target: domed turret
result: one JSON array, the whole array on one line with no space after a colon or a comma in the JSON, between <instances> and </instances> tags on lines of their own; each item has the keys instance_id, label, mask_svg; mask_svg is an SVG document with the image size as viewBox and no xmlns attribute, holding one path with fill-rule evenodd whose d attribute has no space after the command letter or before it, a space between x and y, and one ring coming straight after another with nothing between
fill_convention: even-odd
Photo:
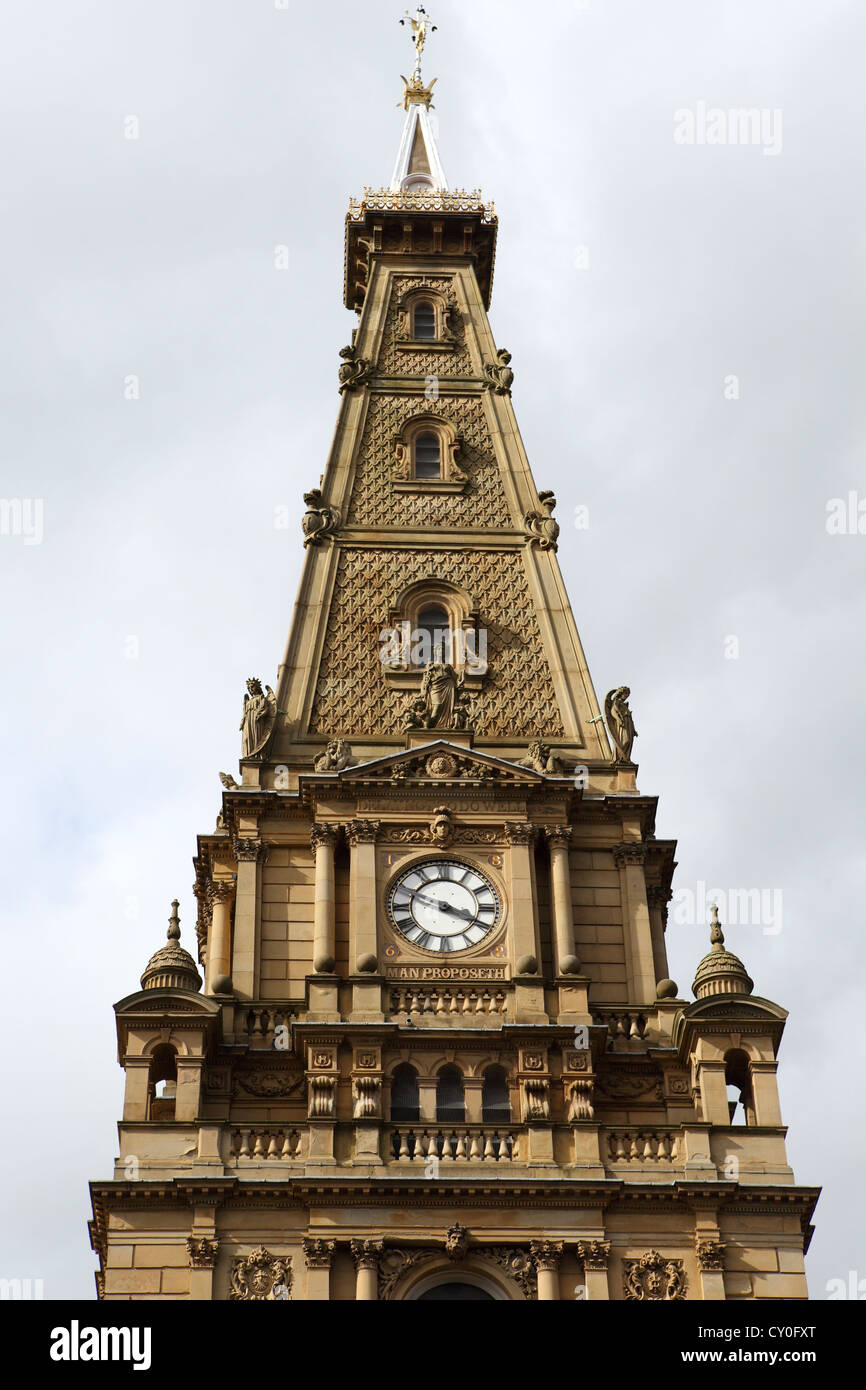
<instances>
[{"instance_id":1,"label":"domed turret","mask_svg":"<svg viewBox=\"0 0 866 1390\"><path fill-rule=\"evenodd\" d=\"M201 989L202 981L193 959L185 949L180 946L180 923L178 913L179 901L174 899L167 933L168 943L153 955L141 977L142 989L174 988L196 992Z\"/></svg>"},{"instance_id":2,"label":"domed turret","mask_svg":"<svg viewBox=\"0 0 866 1390\"><path fill-rule=\"evenodd\" d=\"M711 951L699 962L692 988L696 998L701 999L720 994L751 994L754 986L741 960L734 954L724 949L724 936L718 916L718 907L712 904Z\"/></svg>"}]
</instances>

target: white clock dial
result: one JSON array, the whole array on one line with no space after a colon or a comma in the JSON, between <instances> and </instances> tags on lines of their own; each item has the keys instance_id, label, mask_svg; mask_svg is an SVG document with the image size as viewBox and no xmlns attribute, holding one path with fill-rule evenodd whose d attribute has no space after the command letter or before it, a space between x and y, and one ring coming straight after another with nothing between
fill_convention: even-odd
<instances>
[{"instance_id":1,"label":"white clock dial","mask_svg":"<svg viewBox=\"0 0 866 1390\"><path fill-rule=\"evenodd\" d=\"M421 949L445 953L465 950L482 942L499 920L500 903L496 890L486 877L470 866L457 861L438 860L420 864L404 871L393 885L388 899L388 910L393 925L409 941Z\"/></svg>"}]
</instances>

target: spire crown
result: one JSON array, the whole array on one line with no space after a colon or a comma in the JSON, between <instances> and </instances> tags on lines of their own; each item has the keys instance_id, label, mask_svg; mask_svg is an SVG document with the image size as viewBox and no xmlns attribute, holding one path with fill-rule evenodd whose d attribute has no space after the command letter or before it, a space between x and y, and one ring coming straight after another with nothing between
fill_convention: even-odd
<instances>
[{"instance_id":1,"label":"spire crown","mask_svg":"<svg viewBox=\"0 0 866 1390\"><path fill-rule=\"evenodd\" d=\"M711 948L698 965L692 989L698 999L720 994L751 994L754 984L741 960L725 948L725 938L719 918L717 905L713 903L710 936Z\"/></svg>"},{"instance_id":2,"label":"spire crown","mask_svg":"<svg viewBox=\"0 0 866 1390\"><path fill-rule=\"evenodd\" d=\"M167 932L167 944L154 953L141 977L142 989L171 988L189 990L195 992L200 990L202 981L192 957L180 944L179 900L175 899L171 905L172 909Z\"/></svg>"}]
</instances>

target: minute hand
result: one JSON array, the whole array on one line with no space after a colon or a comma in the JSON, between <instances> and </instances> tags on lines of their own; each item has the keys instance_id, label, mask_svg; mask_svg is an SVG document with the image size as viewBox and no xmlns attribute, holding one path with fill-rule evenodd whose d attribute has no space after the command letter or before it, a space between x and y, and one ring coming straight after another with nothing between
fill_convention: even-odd
<instances>
[{"instance_id":1,"label":"minute hand","mask_svg":"<svg viewBox=\"0 0 866 1390\"><path fill-rule=\"evenodd\" d=\"M440 911L448 914L457 916L468 921L474 921L477 914L466 909L462 909L437 898L435 904L428 898L424 898L420 890L416 890L413 896L421 897L424 902L438 907Z\"/></svg>"}]
</instances>

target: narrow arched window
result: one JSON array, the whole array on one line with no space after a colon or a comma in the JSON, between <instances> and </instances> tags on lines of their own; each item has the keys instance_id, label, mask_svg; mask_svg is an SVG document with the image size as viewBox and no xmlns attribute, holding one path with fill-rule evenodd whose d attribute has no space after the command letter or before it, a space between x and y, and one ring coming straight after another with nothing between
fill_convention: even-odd
<instances>
[{"instance_id":1,"label":"narrow arched window","mask_svg":"<svg viewBox=\"0 0 866 1390\"><path fill-rule=\"evenodd\" d=\"M423 300L415 306L413 315L414 337L419 340L433 340L436 336L436 317L433 305Z\"/></svg>"},{"instance_id":2,"label":"narrow arched window","mask_svg":"<svg viewBox=\"0 0 866 1390\"><path fill-rule=\"evenodd\" d=\"M430 432L419 435L415 443L415 476L420 479L435 479L441 477L441 446L439 437L435 433Z\"/></svg>"},{"instance_id":3,"label":"narrow arched window","mask_svg":"<svg viewBox=\"0 0 866 1390\"><path fill-rule=\"evenodd\" d=\"M390 1113L392 1121L407 1123L417 1122L419 1118L419 1099L417 1073L409 1063L402 1063L395 1069L392 1080Z\"/></svg>"},{"instance_id":4,"label":"narrow arched window","mask_svg":"<svg viewBox=\"0 0 866 1390\"><path fill-rule=\"evenodd\" d=\"M413 658L416 665L425 666L432 661L452 663L450 622L448 614L441 605L430 604L425 606L418 612L413 647Z\"/></svg>"},{"instance_id":5,"label":"narrow arched window","mask_svg":"<svg viewBox=\"0 0 866 1390\"><path fill-rule=\"evenodd\" d=\"M436 1099L437 1109L437 1121L445 1123L462 1123L465 1119L465 1110L464 1087L461 1073L456 1066L449 1065L442 1068L438 1075Z\"/></svg>"},{"instance_id":6,"label":"narrow arched window","mask_svg":"<svg viewBox=\"0 0 866 1390\"><path fill-rule=\"evenodd\" d=\"M149 1076L149 1118L153 1121L174 1119L177 1087L177 1055L175 1050L170 1044L160 1044L155 1048L151 1057Z\"/></svg>"},{"instance_id":7,"label":"narrow arched window","mask_svg":"<svg viewBox=\"0 0 866 1390\"><path fill-rule=\"evenodd\" d=\"M755 1123L748 1055L740 1049L729 1051L725 1056L725 1079L729 1113L729 1123L733 1125L738 1124L747 1125Z\"/></svg>"},{"instance_id":8,"label":"narrow arched window","mask_svg":"<svg viewBox=\"0 0 866 1390\"><path fill-rule=\"evenodd\" d=\"M509 1122L511 1117L511 1110L506 1072L501 1065L493 1065L485 1069L482 1090L482 1117L484 1122L495 1124Z\"/></svg>"}]
</instances>

